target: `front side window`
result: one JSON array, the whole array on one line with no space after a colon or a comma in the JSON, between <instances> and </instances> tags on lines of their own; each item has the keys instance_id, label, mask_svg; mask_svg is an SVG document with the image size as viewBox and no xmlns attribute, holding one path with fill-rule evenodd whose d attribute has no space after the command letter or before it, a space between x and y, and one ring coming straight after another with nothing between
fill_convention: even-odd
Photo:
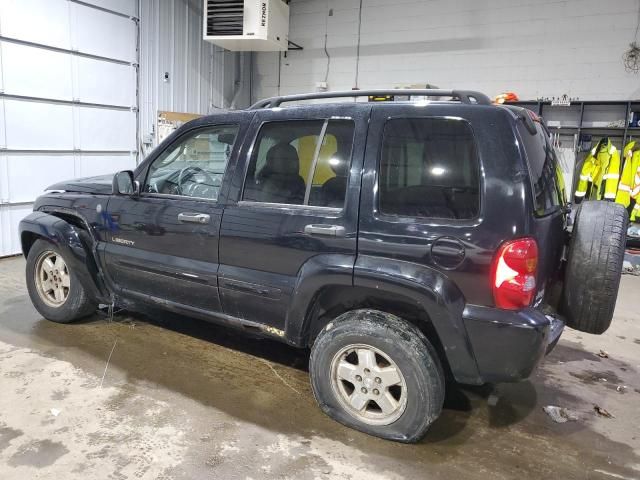
<instances>
[{"instance_id":1,"label":"front side window","mask_svg":"<svg viewBox=\"0 0 640 480\"><path fill-rule=\"evenodd\" d=\"M382 213L399 216L456 219L471 219L479 215L480 195L479 165L474 137L470 125L462 120L438 118L407 118L389 120L385 126L382 143L379 178L380 209Z\"/></svg>"},{"instance_id":2,"label":"front side window","mask_svg":"<svg viewBox=\"0 0 640 480\"><path fill-rule=\"evenodd\" d=\"M151 164L143 190L145 192L175 195L212 200L217 200L224 175L238 130L238 126L218 126L196 131L167 149Z\"/></svg>"},{"instance_id":3,"label":"front side window","mask_svg":"<svg viewBox=\"0 0 640 480\"><path fill-rule=\"evenodd\" d=\"M344 203L351 160L354 128L353 120L303 120L267 123L261 128L249 163L242 200L268 203L319 206L341 208Z\"/></svg>"}]
</instances>

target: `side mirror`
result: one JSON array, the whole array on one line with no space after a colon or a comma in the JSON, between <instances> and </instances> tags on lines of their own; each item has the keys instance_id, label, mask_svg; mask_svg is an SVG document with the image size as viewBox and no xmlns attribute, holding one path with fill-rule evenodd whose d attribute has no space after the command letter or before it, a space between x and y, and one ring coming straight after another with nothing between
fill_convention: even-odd
<instances>
[{"instance_id":1,"label":"side mirror","mask_svg":"<svg viewBox=\"0 0 640 480\"><path fill-rule=\"evenodd\" d=\"M134 180L133 172L129 170L117 172L113 179L113 195L124 195L137 196L139 193L139 183Z\"/></svg>"}]
</instances>

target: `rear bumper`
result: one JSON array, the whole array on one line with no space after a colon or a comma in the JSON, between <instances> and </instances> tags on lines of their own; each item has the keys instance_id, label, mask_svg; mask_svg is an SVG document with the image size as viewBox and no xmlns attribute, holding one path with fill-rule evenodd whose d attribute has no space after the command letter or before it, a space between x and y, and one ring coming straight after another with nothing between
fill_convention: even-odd
<instances>
[{"instance_id":1,"label":"rear bumper","mask_svg":"<svg viewBox=\"0 0 640 480\"><path fill-rule=\"evenodd\" d=\"M487 307L467 305L463 313L463 319L482 381L486 383L514 382L526 379L530 376L542 358L555 347L564 328L564 322L560 317L544 313L538 309L530 308L519 311L510 311Z\"/></svg>"}]
</instances>

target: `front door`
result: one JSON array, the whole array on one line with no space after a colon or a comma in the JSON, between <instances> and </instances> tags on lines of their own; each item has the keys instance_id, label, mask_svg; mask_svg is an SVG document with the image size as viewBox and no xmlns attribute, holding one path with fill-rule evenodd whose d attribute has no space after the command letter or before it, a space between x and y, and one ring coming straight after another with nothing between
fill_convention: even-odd
<instances>
[{"instance_id":1,"label":"front door","mask_svg":"<svg viewBox=\"0 0 640 480\"><path fill-rule=\"evenodd\" d=\"M137 196L113 196L107 206L111 225L104 252L106 269L122 296L189 309L211 311L221 309L217 286L219 228L222 215L222 181L233 153L239 128L237 124L207 125L189 130L177 138L136 176L141 183L141 194Z\"/></svg>"},{"instance_id":2,"label":"front door","mask_svg":"<svg viewBox=\"0 0 640 480\"><path fill-rule=\"evenodd\" d=\"M319 115L319 110L302 109L293 116L291 108L285 111L272 110L258 111L246 137L256 139L251 143L246 141L238 165L245 164L245 168L236 170L221 228L219 287L223 308L226 314L284 329L290 302L301 278L311 262L330 262L326 269L344 267L346 282L351 283L351 274L356 253L358 201L364 142L354 142L354 138L364 138L369 108L347 105L330 110L335 117Z\"/></svg>"}]
</instances>

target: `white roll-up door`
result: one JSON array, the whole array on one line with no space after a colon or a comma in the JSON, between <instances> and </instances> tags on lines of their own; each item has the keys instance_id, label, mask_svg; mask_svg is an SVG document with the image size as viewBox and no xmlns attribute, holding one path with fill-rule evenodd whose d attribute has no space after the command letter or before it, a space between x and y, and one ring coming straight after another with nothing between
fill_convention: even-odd
<instances>
[{"instance_id":1,"label":"white roll-up door","mask_svg":"<svg viewBox=\"0 0 640 480\"><path fill-rule=\"evenodd\" d=\"M31 211L34 199L53 183L72 178L104 174L135 167L137 155L137 78L138 0L0 0L0 256L20 253L20 247L17 228L19 221Z\"/></svg>"}]
</instances>

